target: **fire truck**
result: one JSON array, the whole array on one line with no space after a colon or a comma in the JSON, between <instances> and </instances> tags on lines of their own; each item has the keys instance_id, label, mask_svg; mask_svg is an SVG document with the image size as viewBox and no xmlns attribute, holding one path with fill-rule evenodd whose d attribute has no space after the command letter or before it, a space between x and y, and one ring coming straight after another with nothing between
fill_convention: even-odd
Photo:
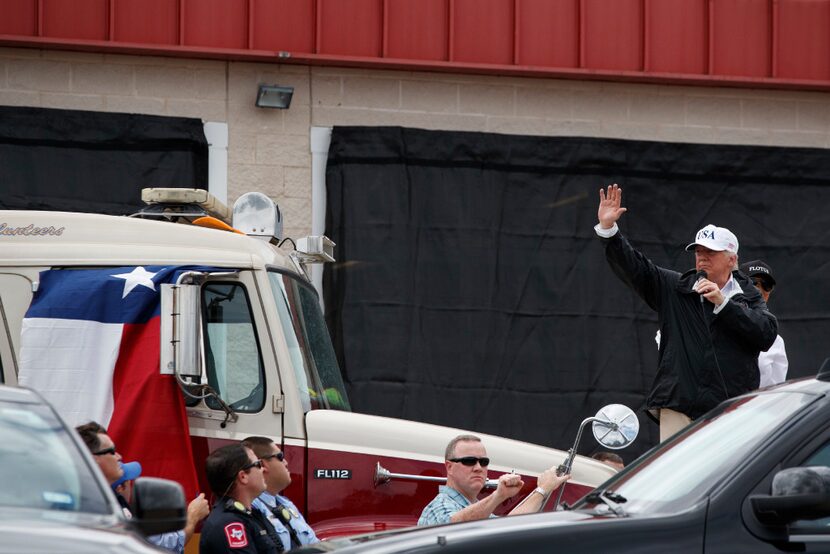
<instances>
[{"instance_id":1,"label":"fire truck","mask_svg":"<svg viewBox=\"0 0 830 554\"><path fill-rule=\"evenodd\" d=\"M444 475L443 450L453 436L471 431L352 412L316 292L307 273L311 263L333 260L333 243L322 235L298 240L293 248L281 236L282 221L278 207L265 195L251 192L238 198L232 215L203 191L144 189L147 208L137 217L41 211L0 211L0 355L2 383L17 386L21 360L21 328L45 271L180 265L187 268L173 284L161 286L161 345L152 370L174 375L184 397L190 444L201 490L209 491L203 469L205 457L214 449L255 434L272 438L284 450L293 482L283 494L292 499L322 539L414 525L423 507L433 498ZM504 514L534 488L536 475L568 458L567 452L479 433L492 460L490 479L512 470L524 477L525 489L496 512ZM577 455L562 501L573 502L615 473L613 468Z\"/></svg>"}]
</instances>

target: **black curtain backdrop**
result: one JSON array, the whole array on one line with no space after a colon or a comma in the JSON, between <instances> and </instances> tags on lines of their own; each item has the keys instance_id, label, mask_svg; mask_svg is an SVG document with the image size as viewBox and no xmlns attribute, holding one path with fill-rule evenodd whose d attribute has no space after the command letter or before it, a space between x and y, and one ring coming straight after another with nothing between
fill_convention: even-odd
<instances>
[{"instance_id":1,"label":"black curtain backdrop","mask_svg":"<svg viewBox=\"0 0 830 554\"><path fill-rule=\"evenodd\" d=\"M682 271L694 267L693 254L683 251L698 229L709 223L730 228L740 239L740 260L763 259L772 265L778 284L770 303L787 346L791 377L812 375L830 352L830 293L826 285L830 264L830 151L815 149L703 145L583 138L550 138L396 128L340 127L333 130L327 173L327 233L336 243L337 263L326 267L324 278L326 316L355 411L467 428L565 449L573 443L579 422L607 403L622 403L640 411L656 370L656 315L612 274L594 230L600 185L618 182L625 191L621 231L657 264ZM627 462L658 442L658 428L642 415L639 442L621 453ZM585 436L579 453L589 454L602 448Z\"/></svg>"},{"instance_id":2,"label":"black curtain backdrop","mask_svg":"<svg viewBox=\"0 0 830 554\"><path fill-rule=\"evenodd\" d=\"M140 196L141 189L148 187L171 187L208 188L208 147L202 123L199 119L34 108L0 107L0 208L73 211L112 214L130 214L143 207Z\"/></svg>"}]
</instances>

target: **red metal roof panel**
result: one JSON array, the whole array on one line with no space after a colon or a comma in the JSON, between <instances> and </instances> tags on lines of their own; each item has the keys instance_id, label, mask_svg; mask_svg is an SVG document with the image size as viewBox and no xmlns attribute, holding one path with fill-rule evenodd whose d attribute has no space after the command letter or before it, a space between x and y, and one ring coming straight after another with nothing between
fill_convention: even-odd
<instances>
[{"instance_id":1,"label":"red metal roof panel","mask_svg":"<svg viewBox=\"0 0 830 554\"><path fill-rule=\"evenodd\" d=\"M182 41L184 45L223 48L248 49L248 0L180 0L183 23L183 32Z\"/></svg>"},{"instance_id":2,"label":"red metal roof panel","mask_svg":"<svg viewBox=\"0 0 830 554\"><path fill-rule=\"evenodd\" d=\"M382 53L382 0L318 0L317 9L317 53L347 56L359 56L380 57Z\"/></svg>"},{"instance_id":3,"label":"red metal roof panel","mask_svg":"<svg viewBox=\"0 0 830 554\"><path fill-rule=\"evenodd\" d=\"M641 0L582 0L582 66L591 69L622 70L637 71L643 68L643 8Z\"/></svg>"},{"instance_id":4,"label":"red metal roof panel","mask_svg":"<svg viewBox=\"0 0 830 554\"><path fill-rule=\"evenodd\" d=\"M790 0L777 3L777 36L774 57L776 64L774 76L799 79L817 79L826 80L830 79L830 3L813 0Z\"/></svg>"},{"instance_id":5,"label":"red metal roof panel","mask_svg":"<svg viewBox=\"0 0 830 554\"><path fill-rule=\"evenodd\" d=\"M711 42L710 61L710 72L717 75L764 77L771 75L771 24L770 3L766 0L719 0L710 4L710 38Z\"/></svg>"},{"instance_id":6,"label":"red metal roof panel","mask_svg":"<svg viewBox=\"0 0 830 554\"><path fill-rule=\"evenodd\" d=\"M384 34L385 40L384 57L426 60L448 60L449 8L449 0L385 0L384 13L386 20Z\"/></svg>"},{"instance_id":7,"label":"red metal roof panel","mask_svg":"<svg viewBox=\"0 0 830 554\"><path fill-rule=\"evenodd\" d=\"M53 37L86 40L109 40L109 9L107 0L41 0L43 9L42 17L43 25L43 35Z\"/></svg>"},{"instance_id":8,"label":"red metal roof panel","mask_svg":"<svg viewBox=\"0 0 830 554\"><path fill-rule=\"evenodd\" d=\"M253 0L251 10L251 36L252 48L262 50L309 52L314 52L314 35L315 23L314 4L313 0Z\"/></svg>"},{"instance_id":9,"label":"red metal roof panel","mask_svg":"<svg viewBox=\"0 0 830 554\"><path fill-rule=\"evenodd\" d=\"M113 39L117 41L154 44L165 44L174 45L179 43L179 5L178 0L113 0Z\"/></svg>"},{"instance_id":10,"label":"red metal roof panel","mask_svg":"<svg viewBox=\"0 0 830 554\"><path fill-rule=\"evenodd\" d=\"M513 35L514 25L514 0L451 0L451 13L450 56L451 61L499 64L514 64L514 39Z\"/></svg>"},{"instance_id":11,"label":"red metal roof panel","mask_svg":"<svg viewBox=\"0 0 830 554\"><path fill-rule=\"evenodd\" d=\"M20 35L27 36L33 36L37 34L37 0L0 0L0 30L0 34Z\"/></svg>"},{"instance_id":12,"label":"red metal roof panel","mask_svg":"<svg viewBox=\"0 0 830 554\"><path fill-rule=\"evenodd\" d=\"M575 68L579 66L579 0L516 0L516 63L520 65L550 66L554 67Z\"/></svg>"},{"instance_id":13,"label":"red metal roof panel","mask_svg":"<svg viewBox=\"0 0 830 554\"><path fill-rule=\"evenodd\" d=\"M645 54L644 67L646 71L669 73L703 74L707 72L708 52L707 3L699 0L645 0Z\"/></svg>"}]
</instances>

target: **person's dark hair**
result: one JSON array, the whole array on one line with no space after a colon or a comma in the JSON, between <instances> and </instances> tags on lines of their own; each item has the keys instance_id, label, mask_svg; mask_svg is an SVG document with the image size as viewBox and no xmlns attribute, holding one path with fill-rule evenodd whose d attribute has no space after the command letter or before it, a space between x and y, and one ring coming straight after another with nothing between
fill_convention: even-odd
<instances>
[{"instance_id":1,"label":"person's dark hair","mask_svg":"<svg viewBox=\"0 0 830 554\"><path fill-rule=\"evenodd\" d=\"M250 463L249 457L246 448L240 443L220 447L209 454L205 462L206 476L212 492L218 497L233 493L233 486L237 476L244 466Z\"/></svg>"},{"instance_id":2,"label":"person's dark hair","mask_svg":"<svg viewBox=\"0 0 830 554\"><path fill-rule=\"evenodd\" d=\"M624 464L623 459L618 455L614 453L610 452L598 452L594 454L593 453L592 458L601 462L611 462L615 463Z\"/></svg>"},{"instance_id":3,"label":"person's dark hair","mask_svg":"<svg viewBox=\"0 0 830 554\"><path fill-rule=\"evenodd\" d=\"M455 437L449 442L446 448L445 453L445 460L449 460L455 457L455 449L456 445L460 442L481 442L480 438L476 436L468 434L464 434Z\"/></svg>"},{"instance_id":4,"label":"person's dark hair","mask_svg":"<svg viewBox=\"0 0 830 554\"><path fill-rule=\"evenodd\" d=\"M99 434L108 434L106 428L94 421L91 421L87 423L77 426L76 431L91 452L98 452L101 448L101 443Z\"/></svg>"},{"instance_id":5,"label":"person's dark hair","mask_svg":"<svg viewBox=\"0 0 830 554\"><path fill-rule=\"evenodd\" d=\"M263 436L252 436L243 440L241 444L245 447L250 448L259 459L272 453L271 445L274 444L274 440Z\"/></svg>"}]
</instances>

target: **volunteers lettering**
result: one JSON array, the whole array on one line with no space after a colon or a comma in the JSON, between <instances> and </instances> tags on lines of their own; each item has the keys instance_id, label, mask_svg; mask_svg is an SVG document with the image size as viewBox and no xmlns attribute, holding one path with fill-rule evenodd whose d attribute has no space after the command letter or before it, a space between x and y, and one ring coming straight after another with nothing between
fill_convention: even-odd
<instances>
[{"instance_id":1,"label":"volunteers lettering","mask_svg":"<svg viewBox=\"0 0 830 554\"><path fill-rule=\"evenodd\" d=\"M44 227L36 227L32 224L25 226L15 227L11 227L6 223L0 223L0 236L60 236L66 228L62 227L56 228L54 226Z\"/></svg>"}]
</instances>

